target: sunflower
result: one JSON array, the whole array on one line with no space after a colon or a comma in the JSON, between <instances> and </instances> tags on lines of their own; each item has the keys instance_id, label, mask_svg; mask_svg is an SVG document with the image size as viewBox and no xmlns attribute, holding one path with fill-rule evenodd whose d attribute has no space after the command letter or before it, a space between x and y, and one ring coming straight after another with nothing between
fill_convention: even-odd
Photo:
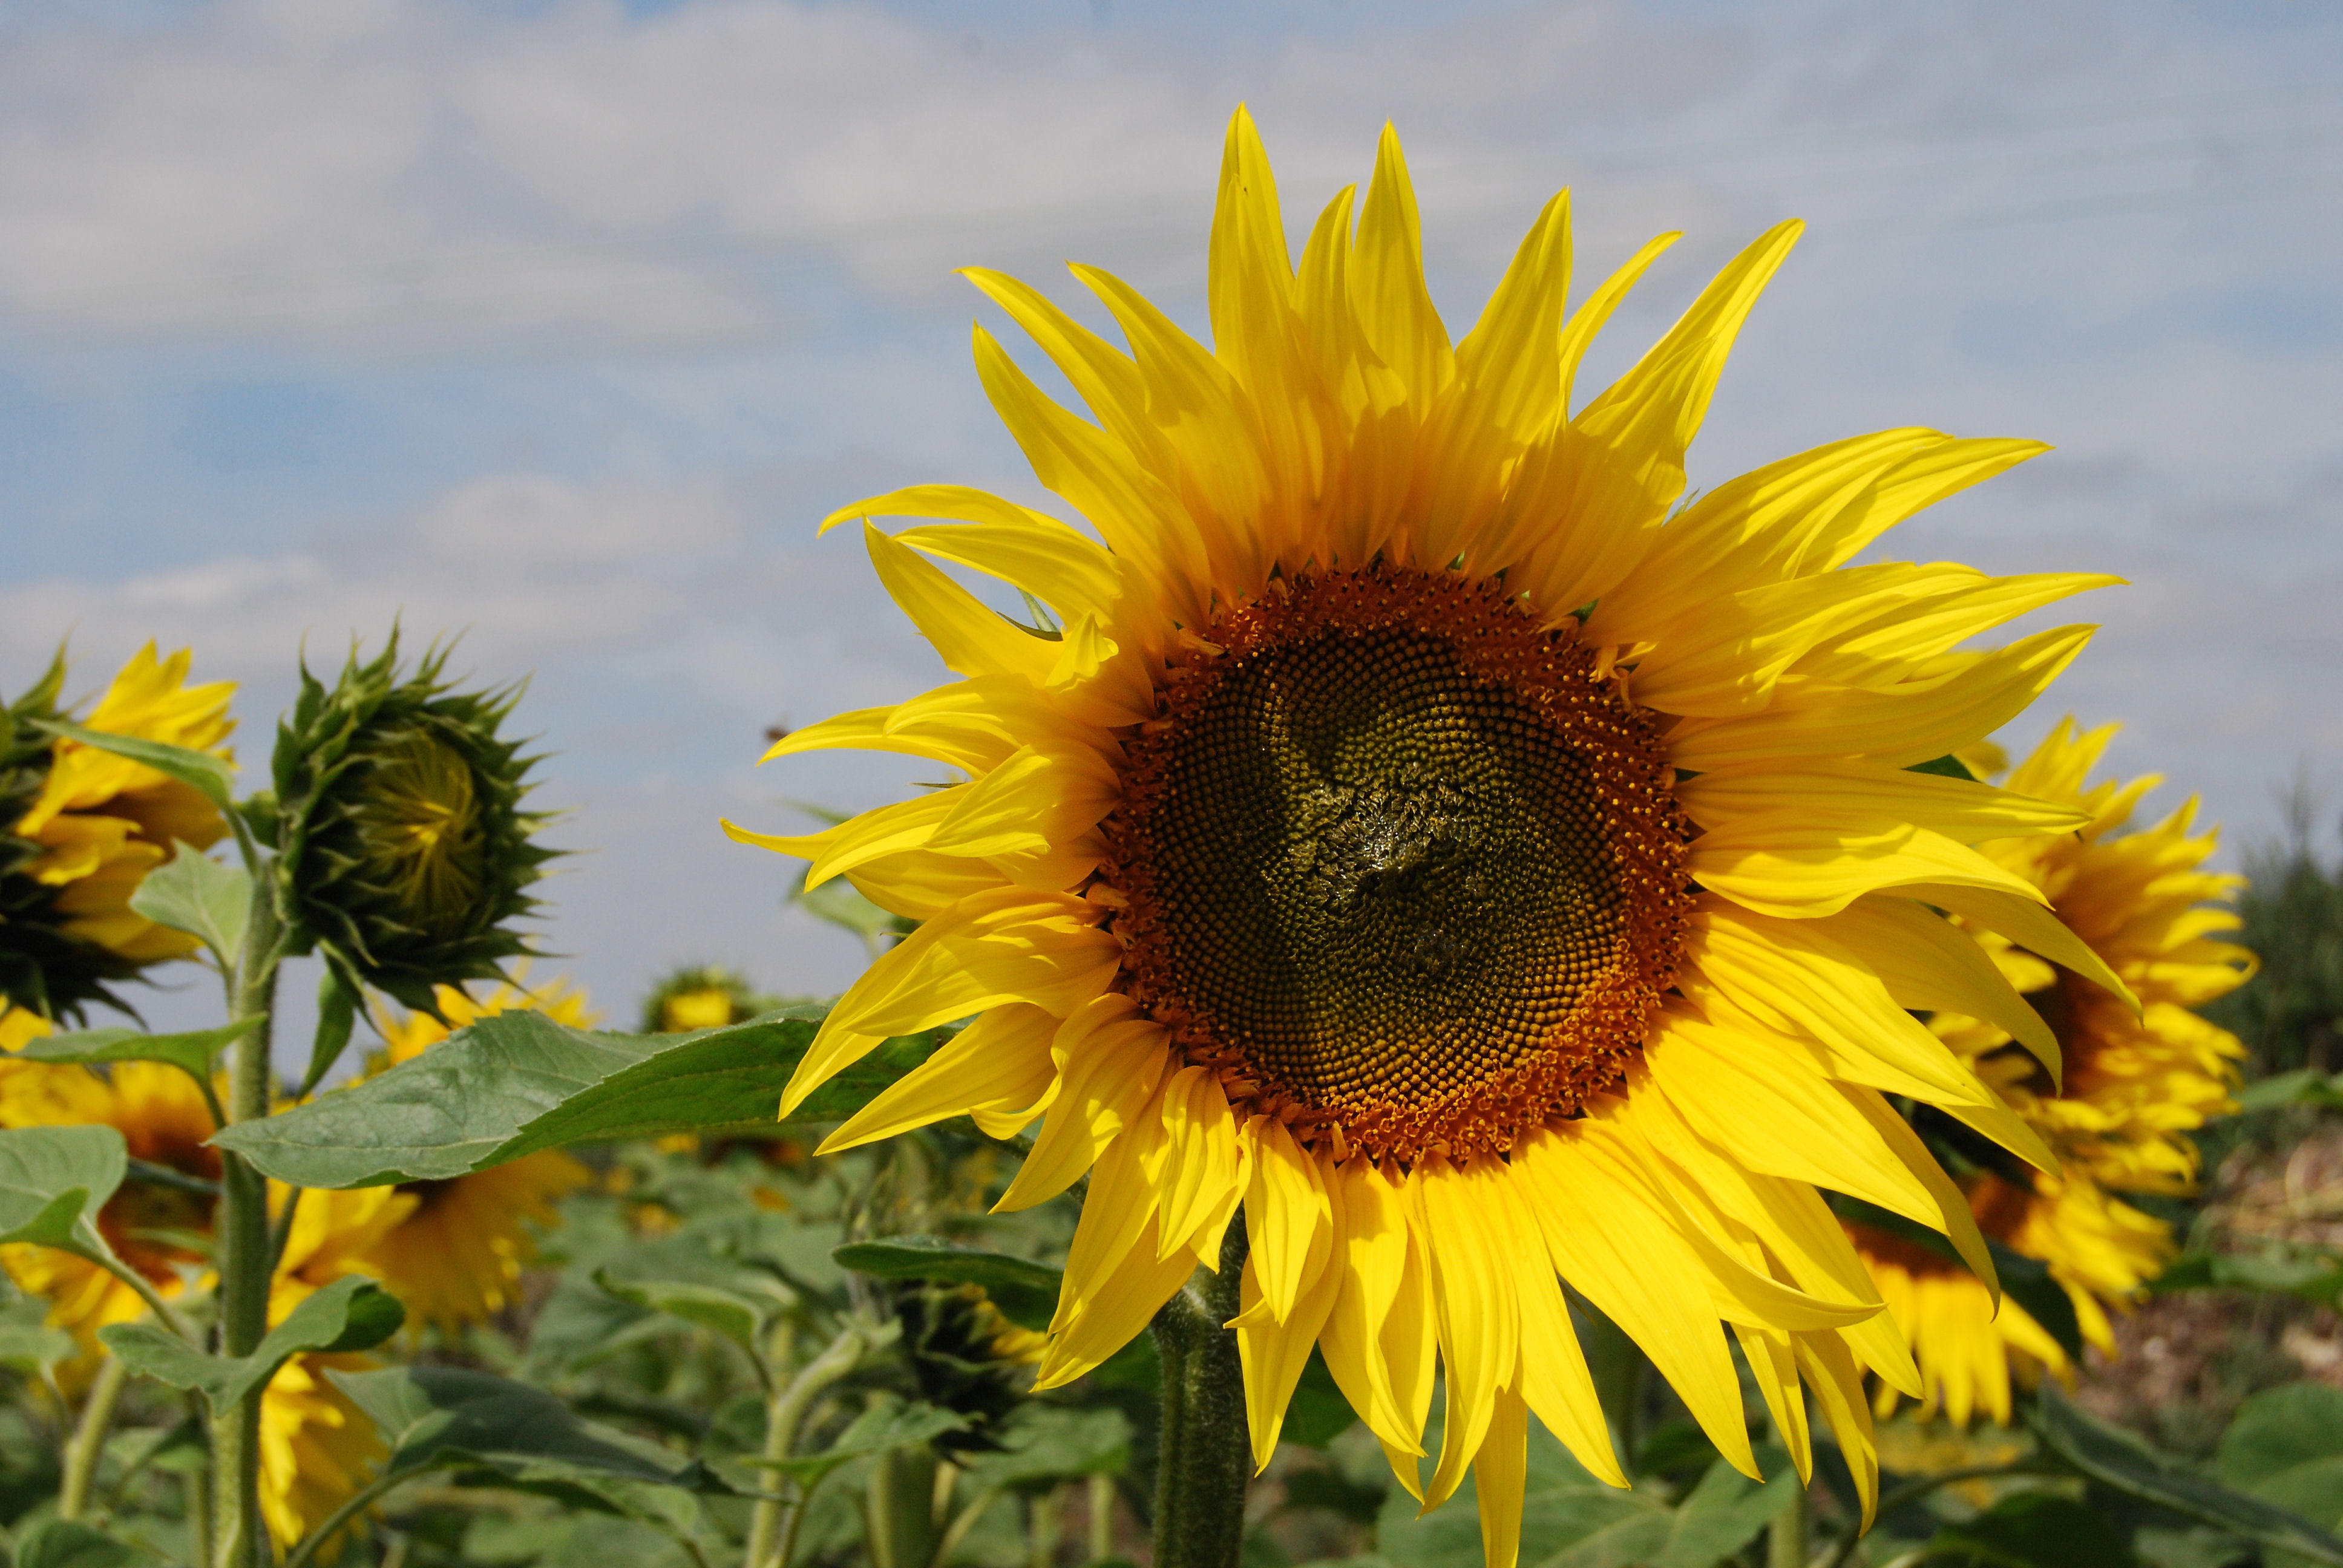
<instances>
[{"instance_id":1,"label":"sunflower","mask_svg":"<svg viewBox=\"0 0 2343 1568\"><path fill-rule=\"evenodd\" d=\"M53 699L64 671L59 664L41 689L8 714L6 773L20 779L39 772L39 786L0 835L0 981L16 1004L75 1017L90 1000L114 1002L106 982L131 977L146 965L191 955L196 939L156 924L128 907L146 873L171 857L177 842L206 849L227 830L218 810L198 790L141 764L69 739L35 743L40 719L63 717ZM186 685L192 657L187 649L158 661L151 641L118 674L86 720L85 728L226 756L232 682ZM8 789L0 786L0 816L9 809Z\"/></svg>"},{"instance_id":2,"label":"sunflower","mask_svg":"<svg viewBox=\"0 0 2343 1568\"><path fill-rule=\"evenodd\" d=\"M548 1150L464 1177L404 1183L399 1189L417 1201L409 1217L374 1243L366 1261L408 1308L410 1325L434 1322L449 1335L503 1309L534 1250L527 1226L551 1227L558 1222L558 1199L591 1180L587 1169L568 1154ZM532 1010L575 1028L595 1023L584 993L558 979L537 991L505 982L478 1000L458 987L440 986L435 998L447 1024L421 1011L399 1020L379 1013L376 1023L387 1045L380 1069L412 1059L458 1028L504 1011Z\"/></svg>"},{"instance_id":3,"label":"sunflower","mask_svg":"<svg viewBox=\"0 0 2343 1568\"><path fill-rule=\"evenodd\" d=\"M260 1418L260 1506L268 1529L281 1549L290 1549L359 1489L388 1452L373 1422L324 1373L370 1370L379 1363L363 1353L306 1353L293 1358L277 1374L264 1394ZM273 1327L317 1289L346 1273L379 1274L372 1253L413 1215L419 1200L413 1194L388 1187L346 1191L307 1190L302 1193L272 1285L268 1321ZM272 1182L272 1205L280 1214L287 1190Z\"/></svg>"},{"instance_id":4,"label":"sunflower","mask_svg":"<svg viewBox=\"0 0 2343 1568\"><path fill-rule=\"evenodd\" d=\"M2006 779L2007 789L2078 810L2089 819L2073 834L1989 843L1982 851L2044 893L2063 922L2128 985L2141 1010L2085 976L1988 930L1979 939L2056 1038L2066 1070L2056 1079L2017 1045L2001 1022L1947 1012L1934 1025L2077 1171L2107 1188L2177 1196L2193 1190L2199 1154L2187 1131L2230 1110L2243 1044L2194 1010L2245 983L2256 961L2247 950L2218 939L2240 920L2223 907L2245 879L2199 869L2217 849L2217 829L2191 834L2198 801L2194 797L2153 828L2125 831L2141 798L2161 781L2156 777L2087 783L2118 725L2081 733L2066 718Z\"/></svg>"},{"instance_id":5,"label":"sunflower","mask_svg":"<svg viewBox=\"0 0 2343 1568\"><path fill-rule=\"evenodd\" d=\"M1998 1300L1973 1272L1940 1253L1865 1225L1846 1227L1899 1327L1914 1348L1925 1389L1916 1414L1924 1422L1940 1412L1963 1428L1979 1410L2005 1426L2011 1417L2011 1385L2036 1386L2044 1372L2071 1382L2075 1367L2059 1342L2014 1300ZM2117 1344L2107 1308L2133 1302L2177 1251L2165 1223L2112 1198L2085 1178L2034 1177L2030 1189L1988 1174L1966 1184L1971 1208L1984 1234L2045 1265L2073 1307L2083 1342L2112 1356ZM1874 1395L1878 1414L1890 1415L1899 1403L1899 1391L1882 1383Z\"/></svg>"},{"instance_id":6,"label":"sunflower","mask_svg":"<svg viewBox=\"0 0 2343 1568\"><path fill-rule=\"evenodd\" d=\"M104 1078L82 1065L0 1060L0 1127L107 1125L123 1133L130 1157L146 1164L126 1180L98 1212L97 1229L116 1254L166 1298L178 1297L206 1267L219 1160L206 1141L216 1129L196 1082L176 1068L150 1062L116 1062ZM0 1261L21 1289L49 1301L48 1322L73 1335L80 1352L58 1370L62 1383L77 1388L94 1373L104 1352L96 1335L100 1328L145 1317L146 1309L135 1289L105 1270L73 1254L29 1244L0 1245ZM18 1010L0 1022L0 1038L14 1048L50 1030L46 1020Z\"/></svg>"},{"instance_id":7,"label":"sunflower","mask_svg":"<svg viewBox=\"0 0 2343 1568\"><path fill-rule=\"evenodd\" d=\"M1568 201L1545 206L1473 332L1453 343L1424 290L1413 193L1388 128L1364 202L1338 194L1292 266L1266 156L1242 109L1230 126L1211 244L1209 349L1112 276L1073 268L1122 329L1127 353L1011 278L970 273L1089 404L1094 424L1050 401L980 326L979 377L1037 472L1101 538L976 489L930 484L864 499L832 517L949 519L863 536L882 583L961 680L895 707L855 710L782 738L769 758L840 746L906 752L960 769L967 779L804 838L728 832L794 856L919 925L840 999L784 1093L782 1113L885 1037L981 1016L830 1138L834 1151L963 1112L992 1131L1041 1124L1001 1207L1022 1210L1090 1179L1037 1388L1085 1374L1137 1333L1244 1215L1240 1341L1254 1458L1265 1464L1312 1343L1413 1494L1436 1506L1473 1472L1488 1560L1514 1562L1531 1412L1595 1474L1625 1484L1559 1284L1564 1280L1639 1341L1732 1464L1756 1474L1727 1323L1803 1475L1811 1464L1806 1383L1871 1499L1876 1482L1862 1368L1917 1398L1922 1382L1893 1319L1815 1187L1835 1187L1946 1232L1982 1274L1991 1267L1968 1204L1883 1096L1913 1096L2051 1171L2042 1141L1908 1008L2023 1009L1946 910L2117 983L2046 911L2039 890L1968 845L2076 826L2078 812L1913 768L1976 741L2026 705L2087 642L2088 628L2052 629L1992 651L1951 651L1972 636L2106 578L1989 578L1963 566L1846 565L1896 522L2042 448L1904 427L1776 461L1679 509L1685 455L1741 321L1800 231L1785 223L1750 246L1622 379L1570 412L1579 357L1667 236L1568 310ZM998 615L936 561L1003 579L1051 614ZM1429 1476L1418 1462L1438 1365L1447 1413Z\"/></svg>"}]
</instances>

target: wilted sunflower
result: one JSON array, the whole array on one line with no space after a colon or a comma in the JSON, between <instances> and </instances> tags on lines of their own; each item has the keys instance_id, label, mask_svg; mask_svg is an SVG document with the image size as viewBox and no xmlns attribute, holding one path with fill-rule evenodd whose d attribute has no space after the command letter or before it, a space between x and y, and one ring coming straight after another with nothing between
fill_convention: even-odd
<instances>
[{"instance_id":1,"label":"wilted sunflower","mask_svg":"<svg viewBox=\"0 0 2343 1568\"><path fill-rule=\"evenodd\" d=\"M467 1323L484 1321L505 1307L524 1267L536 1255L528 1227L558 1224L557 1200L591 1180L580 1162L558 1151L546 1151L456 1179L407 1182L399 1188L417 1201L412 1214L371 1246L366 1261L407 1306L412 1327L429 1321L452 1335ZM458 1028L507 1010L537 1010L562 1024L588 1029L596 1020L584 992L558 979L536 991L503 983L478 1000L458 987L438 987L437 1003L446 1024L424 1012L399 1020L379 1014L376 1022L387 1045L381 1069L412 1059Z\"/></svg>"},{"instance_id":2,"label":"wilted sunflower","mask_svg":"<svg viewBox=\"0 0 2343 1568\"><path fill-rule=\"evenodd\" d=\"M2062 921L2129 985L2141 1011L2092 980L1988 930L1979 937L2000 968L2055 1033L2066 1066L2062 1081L2044 1070L1999 1023L1947 1012L1934 1020L1937 1031L1966 1056L2063 1157L2099 1185L2117 1190L2181 1195L2194 1187L2197 1149L2185 1133L2230 1108L2242 1042L2194 1010L2245 983L2256 961L2247 950L2218 939L2240 921L2224 907L2244 879L2199 869L2217 845L2217 829L2193 835L2195 796L2154 828L2124 831L2140 799L2161 780L2156 776L2090 785L2087 779L2119 725L2079 734L2071 718L2063 720L2006 780L2006 789L2078 810L2088 820L2072 834L1988 843L1982 852L2043 891Z\"/></svg>"},{"instance_id":3,"label":"wilted sunflower","mask_svg":"<svg viewBox=\"0 0 2343 1568\"><path fill-rule=\"evenodd\" d=\"M1915 1352L1925 1389L1917 1414L1924 1422L1940 1412L1962 1427L1980 1410L2003 1425L2010 1420L2012 1383L2032 1388L2045 1371L2065 1382L2074 1375L2070 1359L2054 1336L2013 1299L1996 1299L1973 1272L1938 1252L1860 1224L1847 1227L1858 1251ZM2176 1250L2165 1223L2108 1196L2082 1176L2064 1181L2038 1175L2030 1189L1986 1174L1966 1185L1973 1211L1985 1234L2046 1265L2073 1307L2083 1341L2111 1355L2117 1345L2107 1307L2129 1303L2166 1267ZM1883 1382L1874 1395L1878 1414L1893 1413L1899 1392Z\"/></svg>"},{"instance_id":4,"label":"wilted sunflower","mask_svg":"<svg viewBox=\"0 0 2343 1568\"><path fill-rule=\"evenodd\" d=\"M188 956L196 940L157 925L129 909L129 900L149 870L172 857L177 841L202 849L217 841L226 830L218 810L196 789L141 764L43 729L41 720L69 717L56 703L65 671L61 658L35 689L0 714L0 999L55 1016L79 1017L90 1001L119 1005L107 987L152 963ZM231 682L186 685L192 655L186 649L160 661L151 641L118 674L84 723L93 729L229 756Z\"/></svg>"},{"instance_id":5,"label":"wilted sunflower","mask_svg":"<svg viewBox=\"0 0 2343 1568\"><path fill-rule=\"evenodd\" d=\"M106 1125L122 1132L131 1158L144 1162L147 1174L130 1174L98 1212L97 1229L117 1255L166 1299L180 1295L189 1279L206 1268L220 1159L206 1142L216 1129L196 1084L177 1068L150 1062L116 1062L105 1076L75 1064L0 1060L0 1127ZM76 1388L94 1372L103 1353L96 1334L105 1326L140 1320L148 1311L134 1289L97 1265L64 1251L18 1242L0 1247L0 1260L20 1288L49 1302L48 1322L73 1334L80 1352L58 1370L61 1382ZM12 1050L50 1030L46 1020L19 1010L0 1020L0 1040Z\"/></svg>"},{"instance_id":6,"label":"wilted sunflower","mask_svg":"<svg viewBox=\"0 0 2343 1568\"><path fill-rule=\"evenodd\" d=\"M1802 1474L1811 1462L1802 1380L1812 1387L1869 1498L1875 1483L1862 1367L1917 1396L1918 1372L1816 1183L1945 1230L1982 1271L1990 1266L1967 1204L1882 1096L1912 1095L2053 1170L2040 1141L1907 1008L2024 1010L1946 909L2099 973L2026 882L1966 845L2074 825L2075 813L1913 768L1976 740L2026 706L2085 644L2088 628L2048 630L1994 652L1951 652L1966 638L2105 578L1991 578L1962 566L1845 565L1896 522L2042 448L1906 427L1835 443L1725 483L1678 513L1685 454L1741 320L1799 232L1787 223L1757 240L1621 380L1570 412L1579 357L1667 236L1567 311L1567 202L1545 207L1473 333L1453 344L1424 289L1413 196L1389 130L1353 235L1352 190L1330 204L1293 267L1265 155L1242 110L1230 128L1211 246L1209 350L1113 276L1073 269L1123 329L1127 354L1013 279L971 273L1090 404L1093 424L1051 402L980 327L979 375L1036 470L1106 541L981 491L936 484L871 498L835 515L960 518L864 537L882 581L961 682L792 733L767 755L852 746L933 758L970 777L807 838L734 835L794 855L920 925L840 1000L783 1097L783 1112L884 1037L983 1015L831 1138L841 1148L953 1114L1041 1130L1002 1207L1034 1205L1091 1174L1039 1388L1080 1377L1127 1342L1220 1243L1240 1202L1250 1243L1238 1322L1255 1457L1265 1463L1312 1343L1417 1495L1441 1503L1474 1462L1489 1561L1514 1561L1532 1410L1599 1476L1624 1484L1556 1275L1636 1337L1733 1464L1756 1473L1723 1321L1734 1326ZM1056 613L1031 628L998 616L928 557L1004 578ZM1437 1355L1449 1402L1437 1467L1418 1473Z\"/></svg>"}]
</instances>

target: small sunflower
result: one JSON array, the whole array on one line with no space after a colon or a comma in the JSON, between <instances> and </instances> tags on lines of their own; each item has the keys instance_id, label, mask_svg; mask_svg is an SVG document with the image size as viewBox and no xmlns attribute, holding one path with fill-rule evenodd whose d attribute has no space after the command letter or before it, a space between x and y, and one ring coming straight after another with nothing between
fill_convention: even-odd
<instances>
[{"instance_id":1,"label":"small sunflower","mask_svg":"<svg viewBox=\"0 0 2343 1568\"><path fill-rule=\"evenodd\" d=\"M933 1446L942 1457L952 1458L998 1448L993 1428L1020 1402L1030 1372L1046 1352L1047 1336L1017 1325L1003 1315L981 1286L906 1282L896 1285L891 1297L902 1328L902 1345L921 1398L928 1403L970 1417L970 1428L933 1439Z\"/></svg>"},{"instance_id":2,"label":"small sunflower","mask_svg":"<svg viewBox=\"0 0 2343 1568\"><path fill-rule=\"evenodd\" d=\"M2060 1343L2013 1299L1996 1299L1973 1272L1940 1253L1859 1223L1847 1230L1915 1353L1925 1387L1917 1413L1924 1422L1941 1412L1964 1428L1978 1411L2005 1426L2010 1419L2012 1385L2034 1387L2044 1372L2069 1382L2076 1370ZM1986 1174L1966 1185L1971 1205L1983 1233L2046 1265L2072 1304L2084 1342L2111 1355L2117 1346L2107 1307L2128 1304L2167 1265L2177 1250L2165 1223L2114 1199L2085 1179L2035 1176L2030 1189ZM1899 1403L1898 1391L1881 1383L1874 1399L1879 1415L1891 1414Z\"/></svg>"},{"instance_id":3,"label":"small sunflower","mask_svg":"<svg viewBox=\"0 0 2343 1568\"><path fill-rule=\"evenodd\" d=\"M2091 979L1989 930L1978 938L2055 1034L2065 1071L2056 1078L1998 1023L1948 1011L1934 1025L2080 1173L2107 1189L2178 1195L2193 1189L2198 1155L2187 1132L2230 1109L2243 1044L2195 1010L2246 982L2256 962L2249 951L2221 939L2240 919L2224 907L2244 879L2200 869L2217 846L2217 829L2191 834L2198 801L2194 797L2153 828L2126 831L2138 801L2160 781L2156 776L2090 784L2087 778L2119 726L2081 732L2065 719L2006 779L2006 788L2087 816L2074 834L1987 843L1982 852L2043 891L2063 923L2127 984L2140 1010Z\"/></svg>"},{"instance_id":4,"label":"small sunflower","mask_svg":"<svg viewBox=\"0 0 2343 1568\"><path fill-rule=\"evenodd\" d=\"M1127 353L1011 278L970 274L1065 375L1096 422L1051 403L980 327L979 376L1037 473L1105 540L980 490L933 484L873 497L833 516L953 518L864 537L881 581L961 680L902 705L850 712L781 739L768 757L840 746L907 752L960 769L967 779L807 837L733 836L810 860L809 886L838 877L920 929L876 961L832 1010L784 1096L783 1112L885 1037L981 1016L830 1139L840 1149L953 1114L1041 1131L1002 1206L1021 1210L1090 1179L1037 1388L1065 1384L1119 1350L1220 1245L1240 1206L1249 1243L1237 1329L1255 1458L1265 1464L1312 1343L1412 1492L1436 1506L1473 1471L1488 1560L1514 1562L1531 1411L1595 1474L1625 1484L1559 1285L1565 1280L1640 1342L1732 1464L1755 1474L1728 1323L1804 1475L1809 1385L1870 1500L1876 1477L1862 1368L1918 1398L1919 1371L1817 1186L1838 1188L1946 1232L1983 1272L1991 1268L1968 1204L1883 1096L1914 1096L2053 1171L2049 1151L1909 1010L1976 997L1993 972L1946 909L2107 979L2025 881L1968 845L2075 826L2077 812L1912 768L1977 741L2031 701L2088 638L2066 627L1988 652L1954 652L1969 638L2106 578L1992 578L1964 567L1846 564L1912 513L2042 449L1906 427L1835 443L1726 482L1682 509L1685 455L1742 319L1800 231L1785 223L1746 249L1622 379L1571 411L1579 357L1667 236L1568 310L1568 202L1545 207L1472 333L1453 342L1424 290L1413 192L1388 129L1364 202L1341 192L1292 265L1265 154L1242 110L1231 124L1211 246L1209 349L1113 276L1073 268L1122 329ZM1028 626L999 616L934 561L1000 578L1054 613ZM1438 1366L1448 1404L1431 1474L1418 1466Z\"/></svg>"},{"instance_id":5,"label":"small sunflower","mask_svg":"<svg viewBox=\"0 0 2343 1568\"><path fill-rule=\"evenodd\" d=\"M528 1227L548 1228L558 1223L558 1200L592 1179L585 1167L568 1154L547 1150L466 1177L404 1183L398 1190L416 1200L410 1215L371 1245L366 1262L407 1305L412 1326L433 1322L450 1335L504 1309L523 1269L536 1255ZM436 1000L444 1022L421 1011L399 1020L383 1013L376 1020L387 1047L377 1070L416 1058L455 1029L507 1010L538 1010L559 1023L587 1029L596 1021L584 992L558 979L536 991L504 982L478 1000L458 987L440 986Z\"/></svg>"},{"instance_id":6,"label":"small sunflower","mask_svg":"<svg viewBox=\"0 0 2343 1568\"><path fill-rule=\"evenodd\" d=\"M147 965L192 954L196 939L156 924L130 909L129 900L148 871L171 858L178 842L206 849L227 830L217 809L195 789L145 766L75 740L52 738L39 721L67 716L55 703L65 673L61 659L35 690L0 714L0 991L9 1002L49 1014L78 1017L91 1001L117 1005L108 983L133 977ZM186 684L193 656L186 649L159 661L151 641L117 675L85 721L87 729L229 756L231 683Z\"/></svg>"},{"instance_id":7,"label":"small sunflower","mask_svg":"<svg viewBox=\"0 0 2343 1568\"><path fill-rule=\"evenodd\" d=\"M669 1033L722 1027L751 1018L781 1004L781 999L758 993L743 976L721 965L693 965L677 969L659 981L643 1002L640 1029L643 1033Z\"/></svg>"}]
</instances>

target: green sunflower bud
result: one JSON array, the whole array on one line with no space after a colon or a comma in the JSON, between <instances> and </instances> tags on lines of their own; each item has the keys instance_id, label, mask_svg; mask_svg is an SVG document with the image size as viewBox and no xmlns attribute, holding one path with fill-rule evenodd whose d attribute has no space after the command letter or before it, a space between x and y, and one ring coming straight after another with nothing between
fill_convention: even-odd
<instances>
[{"instance_id":1,"label":"green sunflower bud","mask_svg":"<svg viewBox=\"0 0 2343 1568\"><path fill-rule=\"evenodd\" d=\"M1046 1345L1046 1336L1020 1327L1004 1316L980 1286L902 1282L893 1288L893 1304L903 1327L901 1344L921 1397L930 1403L972 1418L967 1429L936 1437L930 1444L940 1457L954 1459L999 1448L994 1428L1021 1402L1031 1368Z\"/></svg>"},{"instance_id":2,"label":"green sunflower bud","mask_svg":"<svg viewBox=\"0 0 2343 1568\"><path fill-rule=\"evenodd\" d=\"M396 632L380 656L361 666L354 653L330 691L304 668L302 690L292 718L281 726L273 765L280 856L278 903L297 952L317 949L347 972L416 1010L436 1013L434 986L498 976L502 960L526 951L526 940L511 927L537 906L527 891L556 852L531 841L549 815L523 809L533 759L498 733L519 695L519 686L462 693L442 678L447 650L433 648L410 675L400 673Z\"/></svg>"}]
</instances>

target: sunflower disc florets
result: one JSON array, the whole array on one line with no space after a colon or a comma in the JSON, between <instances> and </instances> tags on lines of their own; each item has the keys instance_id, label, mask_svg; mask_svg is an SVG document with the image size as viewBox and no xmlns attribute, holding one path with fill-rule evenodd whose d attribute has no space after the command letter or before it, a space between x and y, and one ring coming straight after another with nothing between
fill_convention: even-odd
<instances>
[{"instance_id":1,"label":"sunflower disc florets","mask_svg":"<svg viewBox=\"0 0 2343 1568\"><path fill-rule=\"evenodd\" d=\"M306 670L295 714L280 729L274 764L280 851L279 907L300 951L314 946L357 978L418 1010L436 1012L434 985L499 975L498 963L527 950L513 924L537 907L528 891L555 852L531 841L548 816L522 809L534 760L498 733L519 695L518 686L480 692L458 692L443 678L447 650L433 648L410 675L401 675L396 636L377 658L361 666L354 654L330 691Z\"/></svg>"}]
</instances>

